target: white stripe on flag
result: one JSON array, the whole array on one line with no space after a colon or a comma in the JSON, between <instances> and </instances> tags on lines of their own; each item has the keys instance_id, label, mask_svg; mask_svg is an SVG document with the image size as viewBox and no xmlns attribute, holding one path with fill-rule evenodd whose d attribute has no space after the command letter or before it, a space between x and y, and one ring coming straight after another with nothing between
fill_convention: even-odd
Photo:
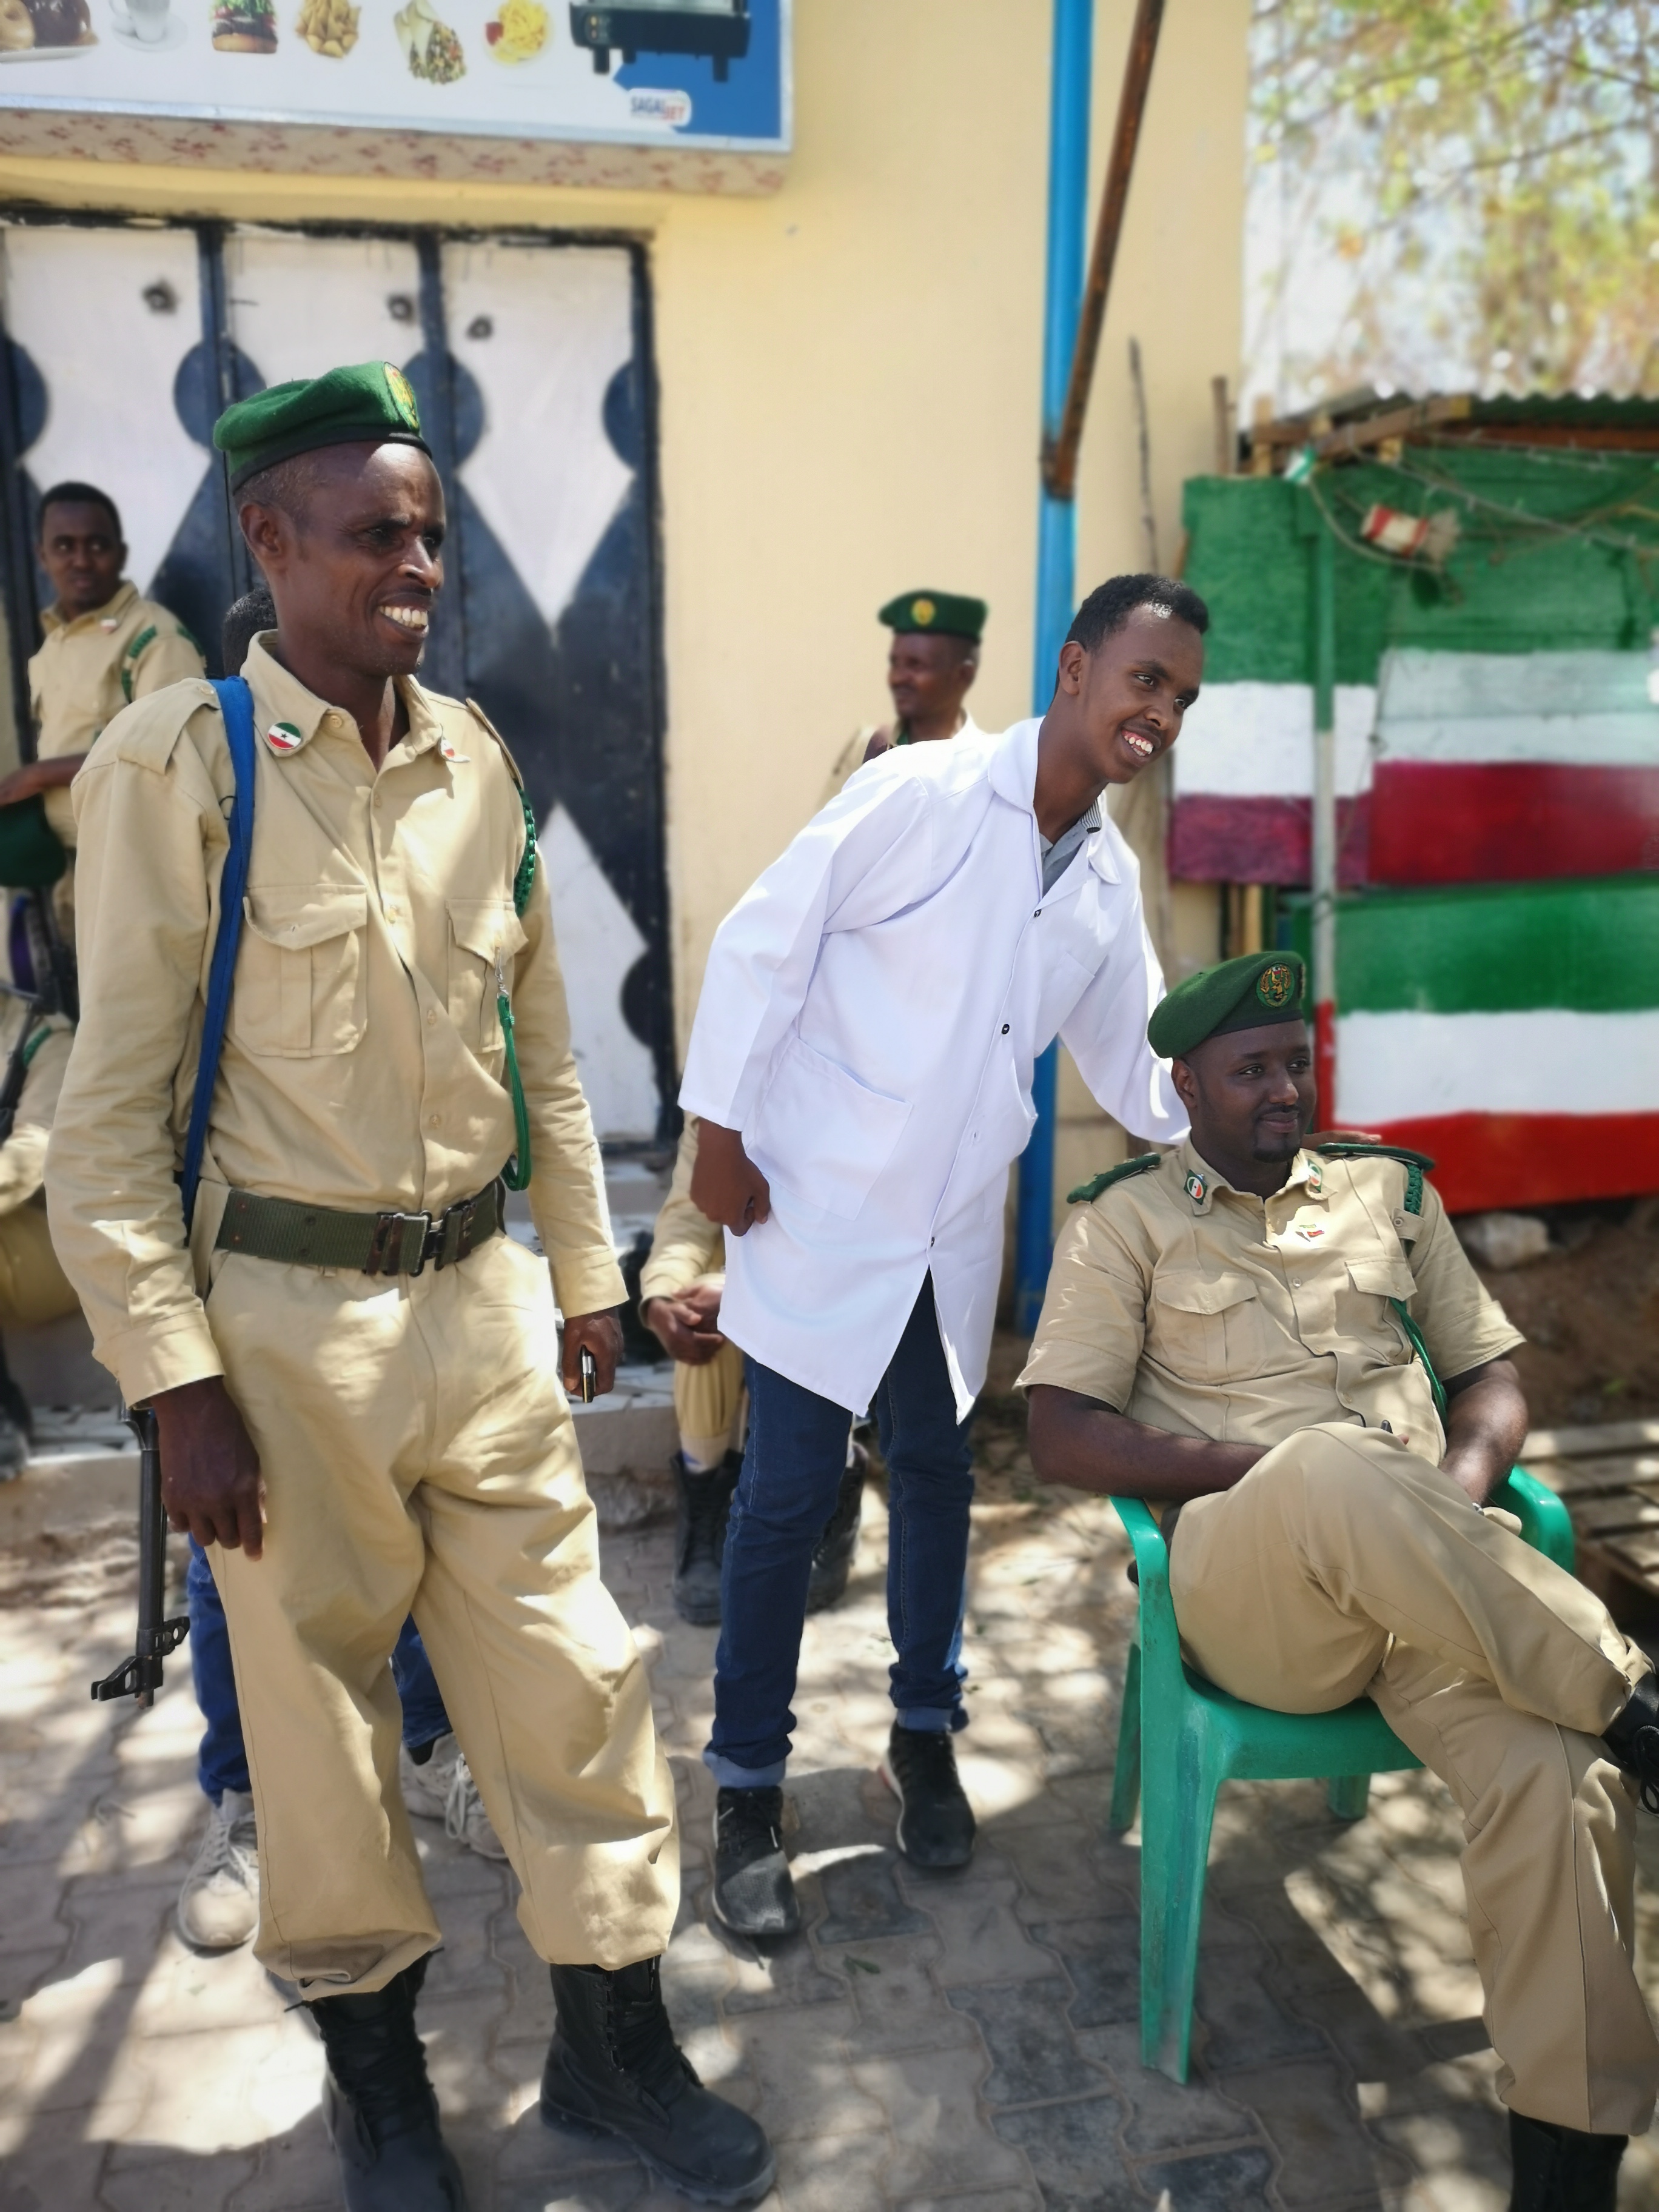
<instances>
[{"instance_id":1,"label":"white stripe on flag","mask_svg":"<svg viewBox=\"0 0 1659 2212\"><path fill-rule=\"evenodd\" d=\"M1311 798L1313 787L1313 690L1311 685L1244 681L1206 685L1188 712L1173 753L1175 792L1177 796L1201 793L1231 797ZM1377 695L1371 685L1338 685L1335 693L1338 795L1350 798L1370 787L1370 744Z\"/></svg>"},{"instance_id":2,"label":"white stripe on flag","mask_svg":"<svg viewBox=\"0 0 1659 2212\"><path fill-rule=\"evenodd\" d=\"M1518 1012L1439 1014L1413 1012L1356 1012L1340 1016L1337 1029L1338 1106L1343 1123L1358 1126L1462 1112L1594 1115L1659 1112L1659 1008L1615 1014L1545 1008Z\"/></svg>"},{"instance_id":3,"label":"white stripe on flag","mask_svg":"<svg viewBox=\"0 0 1659 2212\"><path fill-rule=\"evenodd\" d=\"M1384 654L1378 681L1378 757L1389 760L1469 763L1561 763L1584 767L1659 765L1659 710L1647 696L1650 661L1645 653L1592 650L1509 654L1434 652L1420 648L1391 648Z\"/></svg>"}]
</instances>

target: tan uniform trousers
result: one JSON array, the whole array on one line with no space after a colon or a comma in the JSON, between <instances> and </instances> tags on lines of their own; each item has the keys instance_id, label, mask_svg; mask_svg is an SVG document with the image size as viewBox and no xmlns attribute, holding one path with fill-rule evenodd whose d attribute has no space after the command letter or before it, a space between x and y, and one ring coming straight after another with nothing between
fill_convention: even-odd
<instances>
[{"instance_id":1,"label":"tan uniform trousers","mask_svg":"<svg viewBox=\"0 0 1659 2212\"><path fill-rule=\"evenodd\" d=\"M46 1211L37 1204L27 1203L0 1217L0 1328L34 1328L77 1311L79 1303L52 1245Z\"/></svg>"},{"instance_id":2,"label":"tan uniform trousers","mask_svg":"<svg viewBox=\"0 0 1659 2212\"><path fill-rule=\"evenodd\" d=\"M261 1460L269 1504L263 1558L215 1547L211 1562L227 1613L255 1801L262 1874L258 1957L308 1996L376 1990L440 1941L397 1782L400 1709L387 1658L412 1609L460 1744L522 1889L518 1914L532 1948L546 1961L619 1967L665 1949L679 1895L672 1782L654 1737L647 1680L630 1632L599 1578L596 1530L569 1413L556 1378L554 1310L547 1267L509 1238L497 1237L456 1267L391 1280L217 1254L206 1315Z\"/></svg>"},{"instance_id":3,"label":"tan uniform trousers","mask_svg":"<svg viewBox=\"0 0 1659 2212\"><path fill-rule=\"evenodd\" d=\"M718 1467L728 1449L742 1443L740 1423L745 1410L745 1386L742 1352L728 1340L713 1359L698 1367L676 1362L673 1378L675 1411L682 1455L695 1470ZM698 1283L723 1280L722 1275L699 1277Z\"/></svg>"},{"instance_id":4,"label":"tan uniform trousers","mask_svg":"<svg viewBox=\"0 0 1659 2212\"><path fill-rule=\"evenodd\" d=\"M1184 1644L1201 1672L1235 1696L1280 1711L1319 1712L1369 1693L1401 1741L1449 1787L1463 1817L1469 1926L1504 2100L1523 2115L1586 2131L1638 2135L1648 2129L1659 2086L1659 2048L1631 1964L1635 1934L1632 1798L1596 1739L1650 1666L1588 1590L1472 1504L1452 1480L1385 1433L1334 1424L1304 1430L1273 1450L1232 1490L1184 1506L1171 1545L1171 1592Z\"/></svg>"}]
</instances>

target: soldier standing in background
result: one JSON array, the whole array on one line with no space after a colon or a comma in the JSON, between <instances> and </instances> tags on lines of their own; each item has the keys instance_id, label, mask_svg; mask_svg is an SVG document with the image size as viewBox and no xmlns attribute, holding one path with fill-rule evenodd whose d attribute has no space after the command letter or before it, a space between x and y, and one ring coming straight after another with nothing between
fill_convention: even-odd
<instances>
[{"instance_id":1,"label":"soldier standing in background","mask_svg":"<svg viewBox=\"0 0 1659 2212\"><path fill-rule=\"evenodd\" d=\"M69 787L104 724L134 700L204 672L203 653L181 622L161 604L143 597L122 574L127 556L118 511L108 495L90 484L68 481L50 488L41 501L37 555L56 595L41 618L45 641L28 665L36 757L0 780L0 807L41 794L50 825L72 856L77 838ZM61 879L57 913L66 931L73 927L73 873Z\"/></svg>"},{"instance_id":2,"label":"soldier standing in background","mask_svg":"<svg viewBox=\"0 0 1659 2212\"><path fill-rule=\"evenodd\" d=\"M988 603L973 597L929 591L901 593L881 608L877 619L893 631L886 676L896 713L892 722L875 728L862 727L850 738L836 762L820 804L829 803L857 767L896 746L982 734L964 703L978 671Z\"/></svg>"}]
</instances>

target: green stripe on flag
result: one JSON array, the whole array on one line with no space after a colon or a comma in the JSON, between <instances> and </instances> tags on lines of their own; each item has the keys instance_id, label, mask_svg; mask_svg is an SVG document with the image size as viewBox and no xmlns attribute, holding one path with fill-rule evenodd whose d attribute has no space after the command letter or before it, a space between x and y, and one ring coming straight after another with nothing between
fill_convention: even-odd
<instances>
[{"instance_id":1,"label":"green stripe on flag","mask_svg":"<svg viewBox=\"0 0 1659 2212\"><path fill-rule=\"evenodd\" d=\"M1498 1012L1554 1006L1613 1013L1659 1006L1659 877L1644 875L1574 882L1462 887L1425 892L1371 893L1339 902L1338 1000L1340 1012ZM1295 915L1295 944L1307 955L1306 906Z\"/></svg>"}]
</instances>

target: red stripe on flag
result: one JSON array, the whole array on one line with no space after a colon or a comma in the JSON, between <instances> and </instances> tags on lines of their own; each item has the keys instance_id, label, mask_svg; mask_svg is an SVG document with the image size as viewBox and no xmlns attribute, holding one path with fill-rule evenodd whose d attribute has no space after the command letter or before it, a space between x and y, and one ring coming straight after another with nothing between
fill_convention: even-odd
<instances>
[{"instance_id":1,"label":"red stripe on flag","mask_svg":"<svg viewBox=\"0 0 1659 2212\"><path fill-rule=\"evenodd\" d=\"M1311 802L1306 799L1193 793L1176 798L1170 811L1167 856L1171 877L1188 881L1306 884L1310 879ZM1366 821L1369 801L1364 797L1338 803L1340 884L1351 889L1366 882Z\"/></svg>"},{"instance_id":2,"label":"red stripe on flag","mask_svg":"<svg viewBox=\"0 0 1659 2212\"><path fill-rule=\"evenodd\" d=\"M1437 1162L1432 1179L1449 1210L1454 1213L1639 1195L1659 1190L1659 1114L1606 1115L1468 1114L1404 1120L1381 1126L1382 1140L1425 1152Z\"/></svg>"},{"instance_id":3,"label":"red stripe on flag","mask_svg":"<svg viewBox=\"0 0 1659 2212\"><path fill-rule=\"evenodd\" d=\"M1480 764L1385 761L1377 765L1370 796L1369 870L1372 883L1406 885L1606 875L1659 868L1659 769L1508 762Z\"/></svg>"}]
</instances>

